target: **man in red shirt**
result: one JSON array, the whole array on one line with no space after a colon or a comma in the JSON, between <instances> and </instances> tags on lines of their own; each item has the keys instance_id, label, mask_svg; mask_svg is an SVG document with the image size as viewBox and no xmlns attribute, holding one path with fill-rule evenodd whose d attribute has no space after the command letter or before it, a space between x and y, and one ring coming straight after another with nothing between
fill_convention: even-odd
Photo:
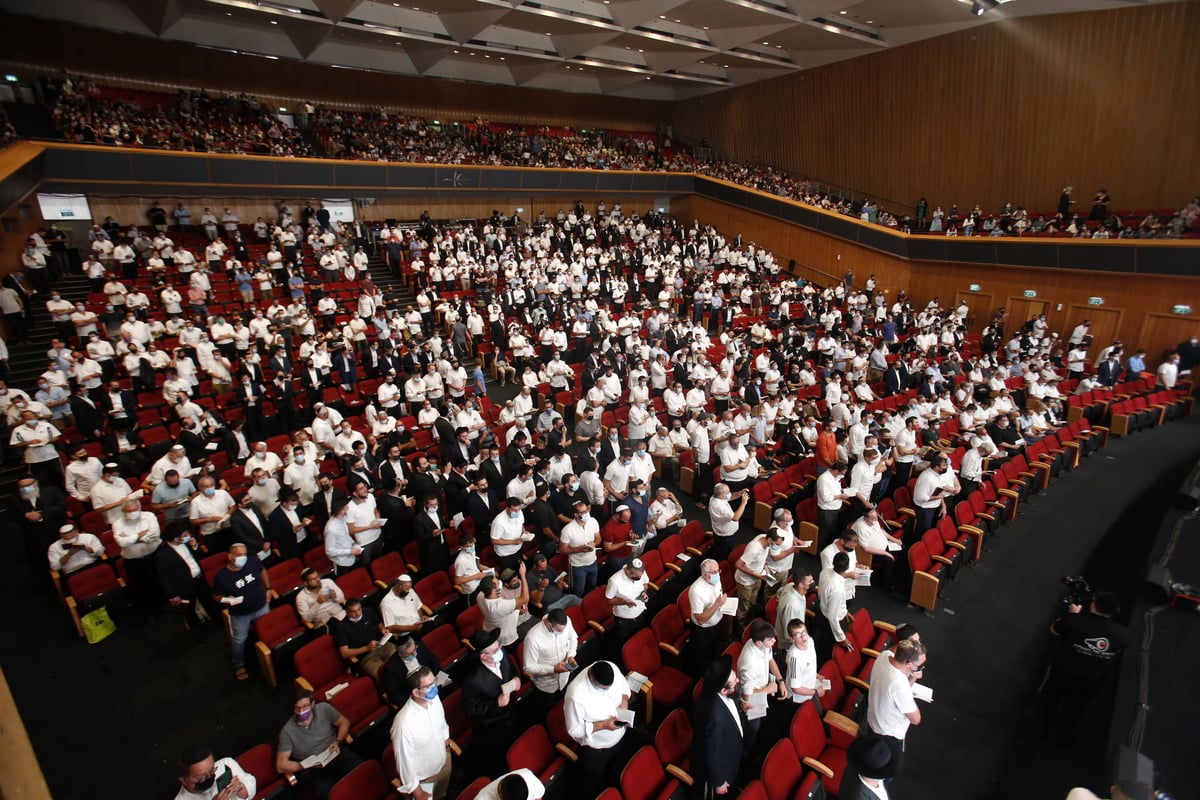
<instances>
[{"instance_id":1,"label":"man in red shirt","mask_svg":"<svg viewBox=\"0 0 1200 800\"><path fill-rule=\"evenodd\" d=\"M614 513L601 529L601 538L603 550L606 555L605 574L610 575L623 568L633 555L633 546L639 539L632 531L631 512L627 505L621 504L615 509Z\"/></svg>"}]
</instances>

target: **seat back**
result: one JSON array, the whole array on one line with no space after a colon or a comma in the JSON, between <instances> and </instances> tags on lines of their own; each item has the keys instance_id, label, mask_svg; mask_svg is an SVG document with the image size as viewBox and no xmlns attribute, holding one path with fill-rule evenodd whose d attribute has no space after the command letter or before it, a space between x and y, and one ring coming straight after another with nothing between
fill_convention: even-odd
<instances>
[{"instance_id":1,"label":"seat back","mask_svg":"<svg viewBox=\"0 0 1200 800\"><path fill-rule=\"evenodd\" d=\"M315 691L345 676L347 672L346 665L338 654L332 636L322 636L298 649L294 657L294 663L297 675L309 683Z\"/></svg>"},{"instance_id":2,"label":"seat back","mask_svg":"<svg viewBox=\"0 0 1200 800\"><path fill-rule=\"evenodd\" d=\"M693 736L693 729L687 713L683 709L675 708L667 715L659 726L655 734L655 748L664 763L682 767L689 760L689 752Z\"/></svg>"},{"instance_id":3,"label":"seat back","mask_svg":"<svg viewBox=\"0 0 1200 800\"><path fill-rule=\"evenodd\" d=\"M763 762L760 777L762 785L766 792L768 800L792 800L794 791L803 776L803 769L792 742L786 738L778 741L772 746ZM810 702L802 705L812 705Z\"/></svg>"},{"instance_id":4,"label":"seat back","mask_svg":"<svg viewBox=\"0 0 1200 800\"><path fill-rule=\"evenodd\" d=\"M547 731L543 725L536 724L524 730L510 746L507 752L506 761L509 770L525 768L539 776L554 762L557 757Z\"/></svg>"},{"instance_id":5,"label":"seat back","mask_svg":"<svg viewBox=\"0 0 1200 800\"><path fill-rule=\"evenodd\" d=\"M625 642L621 649L623 663L627 669L651 677L662 668L662 663L659 650L654 635L651 630L643 628L636 633Z\"/></svg>"},{"instance_id":6,"label":"seat back","mask_svg":"<svg viewBox=\"0 0 1200 800\"><path fill-rule=\"evenodd\" d=\"M360 764L335 784L328 796L330 800L384 800L394 794L393 787L386 777L381 764L374 760L367 760Z\"/></svg>"},{"instance_id":7,"label":"seat back","mask_svg":"<svg viewBox=\"0 0 1200 800\"><path fill-rule=\"evenodd\" d=\"M663 786L667 781L665 772L657 754L652 746L646 745L639 749L622 770L619 782L621 793L625 800L656 800Z\"/></svg>"},{"instance_id":8,"label":"seat back","mask_svg":"<svg viewBox=\"0 0 1200 800\"><path fill-rule=\"evenodd\" d=\"M289 605L284 605L273 609L253 622L253 627L256 638L265 644L272 650L276 650L288 643L303 637L305 630L298 617L294 607Z\"/></svg>"}]
</instances>

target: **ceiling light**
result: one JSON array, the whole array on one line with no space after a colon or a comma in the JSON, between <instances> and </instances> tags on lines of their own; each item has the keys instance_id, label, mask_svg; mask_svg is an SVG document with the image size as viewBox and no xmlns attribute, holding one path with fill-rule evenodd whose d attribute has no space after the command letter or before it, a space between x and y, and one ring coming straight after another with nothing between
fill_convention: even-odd
<instances>
[{"instance_id":1,"label":"ceiling light","mask_svg":"<svg viewBox=\"0 0 1200 800\"><path fill-rule=\"evenodd\" d=\"M769 45L769 42L767 41L763 41L762 44L765 45Z\"/></svg>"},{"instance_id":2,"label":"ceiling light","mask_svg":"<svg viewBox=\"0 0 1200 800\"><path fill-rule=\"evenodd\" d=\"M454 50L453 52L454 54L458 54L461 52L458 50Z\"/></svg>"},{"instance_id":3,"label":"ceiling light","mask_svg":"<svg viewBox=\"0 0 1200 800\"><path fill-rule=\"evenodd\" d=\"M498 59L505 62L506 58L502 56Z\"/></svg>"},{"instance_id":4,"label":"ceiling light","mask_svg":"<svg viewBox=\"0 0 1200 800\"><path fill-rule=\"evenodd\" d=\"M708 26L703 26L704 31L705 30L709 30L711 28Z\"/></svg>"},{"instance_id":5,"label":"ceiling light","mask_svg":"<svg viewBox=\"0 0 1200 800\"><path fill-rule=\"evenodd\" d=\"M270 24L275 25L279 24L278 23L277 21L271 19Z\"/></svg>"},{"instance_id":6,"label":"ceiling light","mask_svg":"<svg viewBox=\"0 0 1200 800\"><path fill-rule=\"evenodd\" d=\"M667 18L666 15L660 15L660 19L666 20L665 19Z\"/></svg>"},{"instance_id":7,"label":"ceiling light","mask_svg":"<svg viewBox=\"0 0 1200 800\"><path fill-rule=\"evenodd\" d=\"M841 15L847 15L848 12L845 10L843 10L838 12Z\"/></svg>"},{"instance_id":8,"label":"ceiling light","mask_svg":"<svg viewBox=\"0 0 1200 800\"><path fill-rule=\"evenodd\" d=\"M869 19L865 21L868 24L873 24L874 22L874 20Z\"/></svg>"},{"instance_id":9,"label":"ceiling light","mask_svg":"<svg viewBox=\"0 0 1200 800\"><path fill-rule=\"evenodd\" d=\"M674 19L675 24L676 23L680 23L682 21L679 19Z\"/></svg>"}]
</instances>

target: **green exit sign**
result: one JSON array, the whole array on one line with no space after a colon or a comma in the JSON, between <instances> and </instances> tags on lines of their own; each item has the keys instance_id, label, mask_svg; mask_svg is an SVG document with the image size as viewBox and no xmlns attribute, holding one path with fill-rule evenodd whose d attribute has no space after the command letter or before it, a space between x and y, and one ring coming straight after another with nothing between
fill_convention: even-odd
<instances>
[{"instance_id":1,"label":"green exit sign","mask_svg":"<svg viewBox=\"0 0 1200 800\"><path fill-rule=\"evenodd\" d=\"M1191 314L1192 310L1191 306L1187 305L1175 305L1172 309L1172 313L1182 315L1187 315Z\"/></svg>"},{"instance_id":2,"label":"green exit sign","mask_svg":"<svg viewBox=\"0 0 1200 800\"><path fill-rule=\"evenodd\" d=\"M969 291L973 292L977 292L981 290L981 286L978 284L969 284Z\"/></svg>"},{"instance_id":3,"label":"green exit sign","mask_svg":"<svg viewBox=\"0 0 1200 800\"><path fill-rule=\"evenodd\" d=\"M1038 293L1034 290L1024 290L1023 294L1025 298L1036 298Z\"/></svg>"},{"instance_id":4,"label":"green exit sign","mask_svg":"<svg viewBox=\"0 0 1200 800\"><path fill-rule=\"evenodd\" d=\"M1099 297L1088 297L1088 305L1096 306L1100 306L1104 304L1103 298Z\"/></svg>"}]
</instances>

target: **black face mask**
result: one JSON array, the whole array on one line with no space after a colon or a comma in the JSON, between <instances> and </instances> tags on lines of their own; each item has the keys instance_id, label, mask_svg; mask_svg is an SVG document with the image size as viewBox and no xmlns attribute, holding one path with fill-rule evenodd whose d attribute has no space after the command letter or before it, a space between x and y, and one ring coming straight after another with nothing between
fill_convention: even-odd
<instances>
[{"instance_id":1,"label":"black face mask","mask_svg":"<svg viewBox=\"0 0 1200 800\"><path fill-rule=\"evenodd\" d=\"M209 775L204 779L193 784L192 790L197 793L203 793L210 789L215 784L215 773Z\"/></svg>"}]
</instances>

